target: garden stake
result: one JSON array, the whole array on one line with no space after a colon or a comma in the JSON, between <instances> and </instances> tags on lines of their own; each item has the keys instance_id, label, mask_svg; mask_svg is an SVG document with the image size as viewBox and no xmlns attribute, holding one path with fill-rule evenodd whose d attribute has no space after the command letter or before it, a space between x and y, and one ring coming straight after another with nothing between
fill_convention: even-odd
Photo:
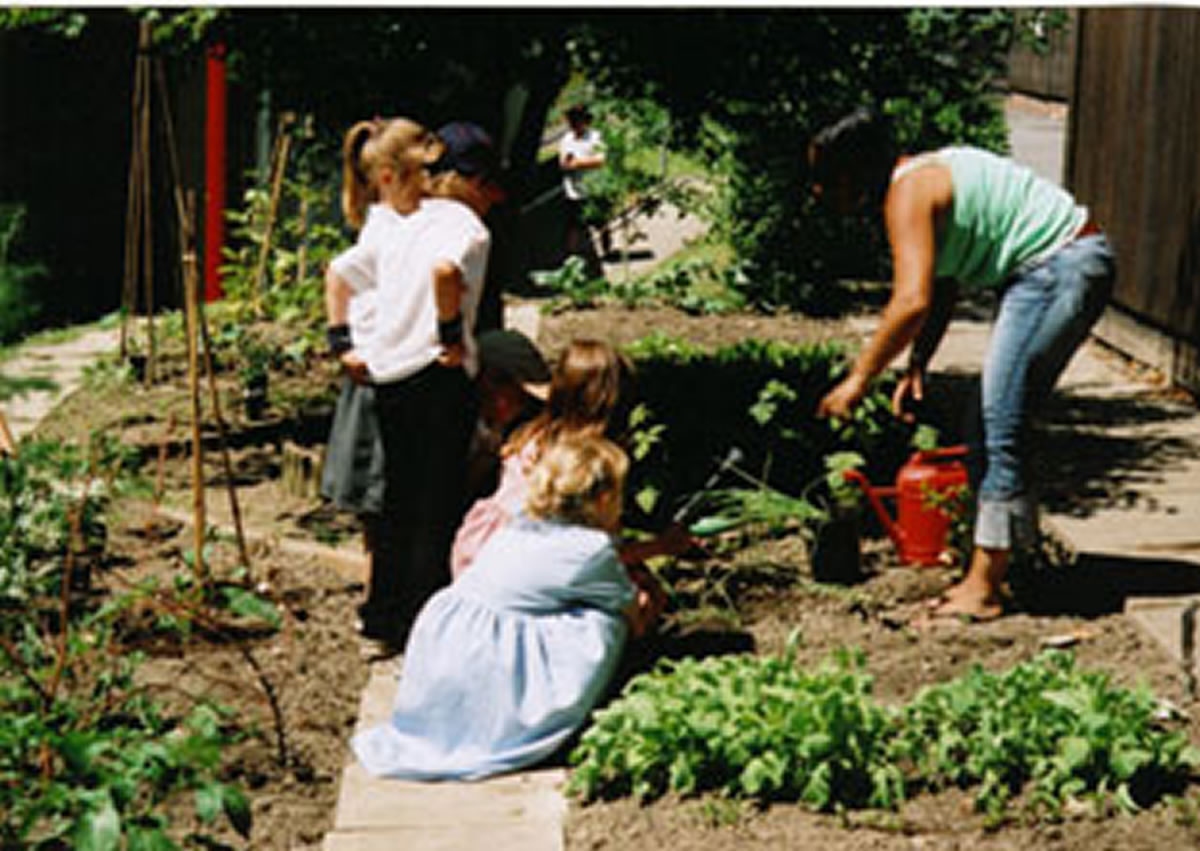
<instances>
[{"instance_id":1,"label":"garden stake","mask_svg":"<svg viewBox=\"0 0 1200 851\"><path fill-rule=\"evenodd\" d=\"M1194 668L1195 662L1195 623L1197 610L1200 606L1200 600L1193 600L1185 606L1181 615L1181 649L1185 678L1185 682L1189 696L1194 700L1197 695L1197 685Z\"/></svg>"},{"instance_id":2,"label":"garden stake","mask_svg":"<svg viewBox=\"0 0 1200 851\"><path fill-rule=\"evenodd\" d=\"M732 446L701 488L694 492L674 514L671 520L675 523L682 523L686 516L704 496L706 492L710 491L724 474L728 470L743 459L743 454L738 446Z\"/></svg>"},{"instance_id":3,"label":"garden stake","mask_svg":"<svg viewBox=\"0 0 1200 851\"><path fill-rule=\"evenodd\" d=\"M186 327L189 389L191 402L193 455L192 464L193 486L194 568L199 582L207 584L203 552L206 527L205 518L205 498L203 468L203 446L201 438L201 416L198 371L197 336L197 289L196 260L194 248L189 242L185 245L183 264L186 271L184 284L186 307ZM194 192L188 192L189 213L187 219L190 223L194 219Z\"/></svg>"},{"instance_id":4,"label":"garden stake","mask_svg":"<svg viewBox=\"0 0 1200 851\"><path fill-rule=\"evenodd\" d=\"M198 312L198 322L204 353L205 368L207 373L214 418L217 428L231 512L241 564L249 571L250 562L234 479L233 467L228 446L227 431L221 409L212 354L212 346L204 312L201 308ZM193 253L192 276L196 280L196 273Z\"/></svg>"},{"instance_id":5,"label":"garden stake","mask_svg":"<svg viewBox=\"0 0 1200 851\"><path fill-rule=\"evenodd\" d=\"M291 138L288 128L294 118L293 113L285 112L280 116L278 133L272 159L271 193L264 229L263 239L256 268L252 295L255 315L261 315L261 297L274 226L278 211L283 179L285 173Z\"/></svg>"},{"instance_id":6,"label":"garden stake","mask_svg":"<svg viewBox=\"0 0 1200 851\"><path fill-rule=\"evenodd\" d=\"M148 388L153 384L156 370L156 347L154 323L153 252L153 225L151 187L151 142L150 129L151 107L150 63L151 33L149 21L143 20L139 36L138 66L142 82L142 91L140 121L141 168L139 172L142 185L142 220L144 233L143 246L144 253L143 276L148 339L145 384Z\"/></svg>"}]
</instances>

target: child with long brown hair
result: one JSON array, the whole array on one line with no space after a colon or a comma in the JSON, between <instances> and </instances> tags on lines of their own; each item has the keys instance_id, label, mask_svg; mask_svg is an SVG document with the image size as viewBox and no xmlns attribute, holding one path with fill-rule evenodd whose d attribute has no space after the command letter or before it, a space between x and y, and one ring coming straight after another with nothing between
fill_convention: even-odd
<instances>
[{"instance_id":1,"label":"child with long brown hair","mask_svg":"<svg viewBox=\"0 0 1200 851\"><path fill-rule=\"evenodd\" d=\"M557 438L570 435L605 435L621 419L615 414L629 396L632 373L631 364L606 342L582 338L572 342L561 352L552 370L547 402L541 413L516 431L501 449L502 469L498 486L492 495L476 501L467 513L457 532L451 554L451 571L456 578L467 569L485 540L512 517L524 503L528 489L528 472L536 462L544 448Z\"/></svg>"},{"instance_id":2,"label":"child with long brown hair","mask_svg":"<svg viewBox=\"0 0 1200 851\"><path fill-rule=\"evenodd\" d=\"M451 571L456 581L466 572L485 543L516 516L529 495L529 474L548 447L564 440L589 437L611 437L623 423L632 392L632 364L612 346L600 340L582 339L571 342L561 353L553 369L547 405L539 415L515 432L502 449L503 466L497 490L490 496L476 501L464 518L456 534L451 554ZM639 563L658 555L677 555L690 549L694 542L683 527L675 523L657 537L644 542L625 542L618 548L620 559L641 593L646 594L657 617L667 603L666 595L657 579Z\"/></svg>"}]
</instances>

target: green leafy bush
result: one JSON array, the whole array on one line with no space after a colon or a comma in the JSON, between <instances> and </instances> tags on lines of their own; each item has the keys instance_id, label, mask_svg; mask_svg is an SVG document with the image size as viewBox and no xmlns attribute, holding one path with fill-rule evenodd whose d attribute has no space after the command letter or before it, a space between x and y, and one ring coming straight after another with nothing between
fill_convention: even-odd
<instances>
[{"instance_id":1,"label":"green leafy bush","mask_svg":"<svg viewBox=\"0 0 1200 851\"><path fill-rule=\"evenodd\" d=\"M624 348L635 364L637 397L656 413L669 438L653 470L659 491L674 496L695 492L703 483L715 461L736 445L745 453L741 466L774 490L794 498L823 471L823 458L837 451L855 451L868 460L864 470L873 480L889 481L908 454L912 427L892 416L884 379L851 419L837 423L815 417L816 403L848 366L847 348L837 341L803 344L751 339L710 350L657 333ZM660 509L667 510L670 500L661 500Z\"/></svg>"},{"instance_id":2,"label":"green leafy bush","mask_svg":"<svg viewBox=\"0 0 1200 851\"><path fill-rule=\"evenodd\" d=\"M22 205L0 204L0 342L8 342L17 338L28 329L31 322L39 312L39 298L33 287L47 276L48 269L41 263L22 261L19 257L19 245L27 209Z\"/></svg>"},{"instance_id":3,"label":"green leafy bush","mask_svg":"<svg viewBox=\"0 0 1200 851\"><path fill-rule=\"evenodd\" d=\"M598 711L569 758L574 767L567 790L584 799L631 794L644 800L672 791L685 796L715 789L733 797L762 801L795 800L823 810L864 807L893 808L921 788L977 787L976 802L993 822L1003 818L1014 795L1030 784L1032 813L1057 818L1067 800L1090 796L1100 802L1111 796L1123 809L1136 810L1183 786L1200 764L1200 755L1182 730L1170 730L1157 720L1159 704L1147 688L1128 690L1113 686L1105 673L1075 670L1072 655L1051 650L997 675L976 668L949 682L928 687L903 707L893 710L874 701L861 655L840 651L813 672L801 670L794 660L794 637L781 657L732 656L668 661L630 681L618 699Z\"/></svg>"},{"instance_id":4,"label":"green leafy bush","mask_svg":"<svg viewBox=\"0 0 1200 851\"><path fill-rule=\"evenodd\" d=\"M575 61L602 92L656 98L671 113L673 143L699 151L712 171L710 209L717 231L730 241L744 269L743 296L760 306L790 305L821 313L840 310L847 294L828 282L848 278L876 278L887 274L888 254L879 216L839 220L819 209L806 191L805 145L818 128L870 101L893 119L903 149L926 150L950 143L968 143L1003 152L1008 142L999 89L1014 40L1046 39L1061 18L1021 16L1013 9L914 8L863 10L705 10L684 16L665 14L640 17L636 30L599 24L587 29L574 44ZM1032 20L1044 26L1036 31L1026 24Z\"/></svg>"},{"instance_id":5,"label":"green leafy bush","mask_svg":"<svg viewBox=\"0 0 1200 851\"><path fill-rule=\"evenodd\" d=\"M1122 808L1133 811L1158 799L1166 791L1181 784L1200 763L1200 752L1189 746L1185 732L1164 730L1154 719L1159 705L1148 689L1127 690L1112 685L1106 673L1077 671L1071 654L1050 652L1001 673L987 673L977 665L957 680L925 688L905 707L899 733L891 751L930 786L978 786L975 804L993 818L1001 817L1011 797L1028 782L1033 782L1032 806L1057 816L1068 799L1089 796L1102 799L1111 794Z\"/></svg>"},{"instance_id":6,"label":"green leafy bush","mask_svg":"<svg viewBox=\"0 0 1200 851\"><path fill-rule=\"evenodd\" d=\"M619 700L598 713L570 758L575 767L568 788L586 798L629 793L646 800L670 791L685 795L715 788L733 796L770 800L799 800L821 811L842 806L891 807L904 797L903 776L886 755L893 714L870 698L871 679L862 672L862 658L844 652L811 673L798 668L791 649L781 657L730 656L662 663L658 670L632 679Z\"/></svg>"},{"instance_id":7,"label":"green leafy bush","mask_svg":"<svg viewBox=\"0 0 1200 851\"><path fill-rule=\"evenodd\" d=\"M18 456L7 458L0 466L0 605L19 605L35 596L53 592L60 578L63 554L70 549L84 550L104 543L105 533L103 511L114 494L137 484L131 476L134 460L131 450L112 440L99 436L87 447L55 441L25 441Z\"/></svg>"},{"instance_id":8,"label":"green leafy bush","mask_svg":"<svg viewBox=\"0 0 1200 851\"><path fill-rule=\"evenodd\" d=\"M168 838L165 805L178 794L191 792L199 821L210 824L223 814L244 836L250 830L250 807L241 790L219 779L221 748L231 740L216 709L201 703L182 718L167 714L138 687L133 676L142 656L111 652L111 625L103 611L69 627L62 637L39 634L29 623L12 638L6 637L0 688L0 778L0 844L7 848L166 849L179 847Z\"/></svg>"}]
</instances>

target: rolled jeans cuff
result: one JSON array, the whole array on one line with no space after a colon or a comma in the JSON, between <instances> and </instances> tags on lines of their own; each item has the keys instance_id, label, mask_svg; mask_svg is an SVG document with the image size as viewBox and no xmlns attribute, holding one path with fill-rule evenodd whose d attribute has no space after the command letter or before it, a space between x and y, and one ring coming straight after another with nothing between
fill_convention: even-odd
<instances>
[{"instance_id":1,"label":"rolled jeans cuff","mask_svg":"<svg viewBox=\"0 0 1200 851\"><path fill-rule=\"evenodd\" d=\"M979 498L974 535L975 546L988 549L1008 550L1033 548L1036 544L1037 532L1036 506L1028 496L1019 496L1007 499L991 499L984 497Z\"/></svg>"}]
</instances>

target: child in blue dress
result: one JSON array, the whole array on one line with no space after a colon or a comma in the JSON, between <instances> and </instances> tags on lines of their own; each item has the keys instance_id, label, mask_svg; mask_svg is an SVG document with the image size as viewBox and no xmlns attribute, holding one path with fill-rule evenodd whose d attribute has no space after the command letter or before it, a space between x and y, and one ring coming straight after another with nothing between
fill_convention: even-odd
<instances>
[{"instance_id":1,"label":"child in blue dress","mask_svg":"<svg viewBox=\"0 0 1200 851\"><path fill-rule=\"evenodd\" d=\"M632 583L613 545L619 525L628 460L621 448L600 436L565 438L548 446L532 471L527 509L486 541L470 571L432 596L419 614L410 634L390 722L361 732L352 739L352 747L365 768L374 775L423 780L475 779L528 766L550 756L582 725L613 679L628 635L642 635L656 612L654 601Z\"/></svg>"}]
</instances>

